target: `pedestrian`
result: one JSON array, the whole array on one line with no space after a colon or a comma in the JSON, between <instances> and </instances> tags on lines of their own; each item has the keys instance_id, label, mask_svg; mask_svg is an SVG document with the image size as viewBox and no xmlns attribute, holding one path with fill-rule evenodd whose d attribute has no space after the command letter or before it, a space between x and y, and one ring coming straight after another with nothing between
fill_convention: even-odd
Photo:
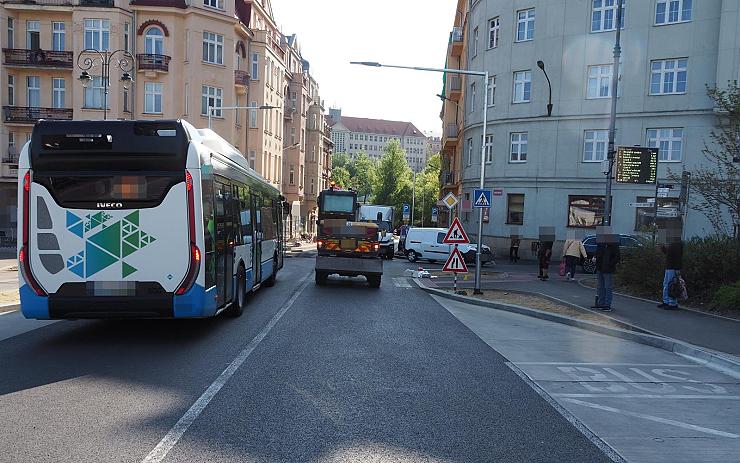
<instances>
[{"instance_id":1,"label":"pedestrian","mask_svg":"<svg viewBox=\"0 0 740 463\"><path fill-rule=\"evenodd\" d=\"M535 240L536 241L532 241L531 245L531 249L532 257L537 257L539 252L540 242Z\"/></svg>"},{"instance_id":2,"label":"pedestrian","mask_svg":"<svg viewBox=\"0 0 740 463\"><path fill-rule=\"evenodd\" d=\"M574 280L575 273L577 264L581 258L587 258L587 254L584 246L581 240L576 238L575 234L569 234L569 236L566 240L563 247L563 255L562 257L565 261L566 281Z\"/></svg>"},{"instance_id":3,"label":"pedestrian","mask_svg":"<svg viewBox=\"0 0 740 463\"><path fill-rule=\"evenodd\" d=\"M666 244L661 245L661 250L665 255L666 262L665 267L663 284L662 301L657 307L667 310L674 310L678 309L678 302L676 298L669 295L669 287L674 278L680 277L680 273L682 265L683 245L680 237L669 233L666 240Z\"/></svg>"},{"instance_id":4,"label":"pedestrian","mask_svg":"<svg viewBox=\"0 0 740 463\"><path fill-rule=\"evenodd\" d=\"M553 242L549 241L544 241L546 242L542 242L538 248L538 253L539 273L538 278L543 281L549 280L548 271L551 259Z\"/></svg>"},{"instance_id":5,"label":"pedestrian","mask_svg":"<svg viewBox=\"0 0 740 463\"><path fill-rule=\"evenodd\" d=\"M510 263L515 263L519 261L518 253L520 245L520 239L518 235L511 235L510 250Z\"/></svg>"},{"instance_id":6,"label":"pedestrian","mask_svg":"<svg viewBox=\"0 0 740 463\"><path fill-rule=\"evenodd\" d=\"M618 238L614 235L610 233L597 234L597 244L596 253L594 257L597 273L597 299L596 304L591 307L605 311L612 311L613 287L613 275L621 258Z\"/></svg>"}]
</instances>

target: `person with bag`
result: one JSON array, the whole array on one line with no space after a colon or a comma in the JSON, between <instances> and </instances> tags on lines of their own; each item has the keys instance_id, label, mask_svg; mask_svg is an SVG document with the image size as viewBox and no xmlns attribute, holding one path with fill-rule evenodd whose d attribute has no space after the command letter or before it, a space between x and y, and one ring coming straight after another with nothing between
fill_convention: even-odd
<instances>
[{"instance_id":1,"label":"person with bag","mask_svg":"<svg viewBox=\"0 0 740 463\"><path fill-rule=\"evenodd\" d=\"M552 253L552 249L553 243L548 241L549 242L543 242L539 248L538 251L539 275L538 278L543 281L549 280L548 271L551 259Z\"/></svg>"},{"instance_id":2,"label":"person with bag","mask_svg":"<svg viewBox=\"0 0 740 463\"><path fill-rule=\"evenodd\" d=\"M610 232L597 233L597 246L596 253L594 258L597 272L597 299L595 305L591 307L607 312L612 311L613 287L613 275L621 258L618 237Z\"/></svg>"},{"instance_id":3,"label":"person with bag","mask_svg":"<svg viewBox=\"0 0 740 463\"><path fill-rule=\"evenodd\" d=\"M587 258L587 254L584 246L581 240L577 239L573 233L569 232L569 236L564 243L563 254L561 260L561 270L560 275L566 277L566 280L570 281L574 280L577 262L582 258Z\"/></svg>"},{"instance_id":4,"label":"person with bag","mask_svg":"<svg viewBox=\"0 0 740 463\"><path fill-rule=\"evenodd\" d=\"M684 291L681 285L681 278L680 273L682 265L683 248L683 244L679 236L674 233L667 236L666 243L661 246L661 251L665 254L666 260L666 264L664 274L662 301L657 307L667 310L678 310L678 299Z\"/></svg>"}]
</instances>

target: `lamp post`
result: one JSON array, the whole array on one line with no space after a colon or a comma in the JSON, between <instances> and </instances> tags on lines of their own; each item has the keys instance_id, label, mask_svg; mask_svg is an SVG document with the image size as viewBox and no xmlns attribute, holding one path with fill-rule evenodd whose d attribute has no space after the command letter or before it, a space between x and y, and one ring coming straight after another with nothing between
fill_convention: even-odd
<instances>
[{"instance_id":1,"label":"lamp post","mask_svg":"<svg viewBox=\"0 0 740 463\"><path fill-rule=\"evenodd\" d=\"M419 71L436 72L464 75L478 76L483 78L484 98L482 128L484 141L487 130L488 85L489 75L488 71L475 71L455 69L393 65L381 64L377 62L350 62L350 64L354 64L372 67L381 67L403 69ZM481 294L481 263L482 241L483 217L483 209L479 209L479 215L477 245L474 294ZM481 143L480 170L480 177L479 184L481 189L484 189L485 167L485 143Z\"/></svg>"},{"instance_id":2,"label":"lamp post","mask_svg":"<svg viewBox=\"0 0 740 463\"><path fill-rule=\"evenodd\" d=\"M545 65L543 61L537 60L537 65L543 72L545 76L548 83L549 89L549 97L547 107L547 114L549 118L552 114L553 105L552 102L552 88L550 80L548 75L545 69Z\"/></svg>"},{"instance_id":3,"label":"lamp post","mask_svg":"<svg viewBox=\"0 0 740 463\"><path fill-rule=\"evenodd\" d=\"M612 72L611 93L611 104L610 121L608 137L608 148L607 157L608 165L606 179L605 203L603 224L607 226L611 226L612 198L612 173L614 165L616 152L615 147L616 113L617 96L619 76L619 65L621 54L621 48L620 43L622 23L623 5L624 0L618 0L618 7L616 21L616 36L613 54L614 58L614 62Z\"/></svg>"},{"instance_id":4,"label":"lamp post","mask_svg":"<svg viewBox=\"0 0 740 463\"><path fill-rule=\"evenodd\" d=\"M222 107L224 106L217 107L209 105L207 109L208 123L208 128L211 129L212 127L212 118L217 110L219 111L226 110L237 110L241 109L254 110L261 110L278 109L278 106L265 105L257 106L236 106Z\"/></svg>"},{"instance_id":5,"label":"lamp post","mask_svg":"<svg viewBox=\"0 0 740 463\"><path fill-rule=\"evenodd\" d=\"M120 80L123 84L124 89L128 89L128 85L134 82L131 73L135 67L135 58L130 52L120 49L112 51L106 50L102 51L94 49L85 49L80 52L77 59L77 66L82 71L78 79L81 83L83 88L87 88L94 78L88 71L100 65L101 69L100 79L103 90L103 102L104 120L107 120L107 115L108 97L110 85L110 69L112 64L121 70L122 74Z\"/></svg>"}]
</instances>

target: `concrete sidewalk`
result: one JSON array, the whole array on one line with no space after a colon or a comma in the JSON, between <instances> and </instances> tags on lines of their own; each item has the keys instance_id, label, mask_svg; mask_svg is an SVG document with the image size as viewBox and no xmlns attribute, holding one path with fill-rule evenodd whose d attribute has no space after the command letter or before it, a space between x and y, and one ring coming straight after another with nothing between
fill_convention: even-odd
<instances>
[{"instance_id":1,"label":"concrete sidewalk","mask_svg":"<svg viewBox=\"0 0 740 463\"><path fill-rule=\"evenodd\" d=\"M678 355L656 348L552 322L432 296L438 302L489 345L507 359L510 367L598 446L616 461L668 463L721 462L736 461L740 450L740 381L692 362Z\"/></svg>"},{"instance_id":2,"label":"concrete sidewalk","mask_svg":"<svg viewBox=\"0 0 740 463\"><path fill-rule=\"evenodd\" d=\"M611 317L654 333L690 343L704 348L740 356L740 321L689 310L667 311L657 308L654 303L614 294L613 311L606 314ZM574 281L564 281L557 274L556 268L551 268L550 279L544 282L537 279L536 266L526 264L510 265L495 266L496 271L506 271L511 278L482 281L483 288L538 292L588 309L594 302L595 290L584 287ZM434 279L433 285L440 287L451 286L451 280L446 278ZM458 285L464 288L473 287L473 280L458 281ZM580 273L577 278L585 276Z\"/></svg>"}]
</instances>

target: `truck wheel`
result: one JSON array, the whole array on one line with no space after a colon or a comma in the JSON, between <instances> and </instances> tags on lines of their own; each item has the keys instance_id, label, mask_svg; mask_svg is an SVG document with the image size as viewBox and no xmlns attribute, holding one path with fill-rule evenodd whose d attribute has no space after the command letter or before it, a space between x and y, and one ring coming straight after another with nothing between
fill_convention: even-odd
<instances>
[{"instance_id":1,"label":"truck wheel","mask_svg":"<svg viewBox=\"0 0 740 463\"><path fill-rule=\"evenodd\" d=\"M381 275L368 275L366 277L368 281L370 287L375 288L380 288L381 282Z\"/></svg>"},{"instance_id":2,"label":"truck wheel","mask_svg":"<svg viewBox=\"0 0 740 463\"><path fill-rule=\"evenodd\" d=\"M317 271L315 273L315 281L316 285L322 286L326 285L328 277L329 276L325 272Z\"/></svg>"},{"instance_id":3,"label":"truck wheel","mask_svg":"<svg viewBox=\"0 0 740 463\"><path fill-rule=\"evenodd\" d=\"M246 292L246 273L243 265L240 265L237 274L235 293L235 297L228 309L224 313L230 317L239 317L243 312L246 306L246 301L247 297Z\"/></svg>"},{"instance_id":4,"label":"truck wheel","mask_svg":"<svg viewBox=\"0 0 740 463\"><path fill-rule=\"evenodd\" d=\"M418 254L413 250L409 250L407 253L407 257L408 261L413 263L417 261L418 259Z\"/></svg>"}]
</instances>

